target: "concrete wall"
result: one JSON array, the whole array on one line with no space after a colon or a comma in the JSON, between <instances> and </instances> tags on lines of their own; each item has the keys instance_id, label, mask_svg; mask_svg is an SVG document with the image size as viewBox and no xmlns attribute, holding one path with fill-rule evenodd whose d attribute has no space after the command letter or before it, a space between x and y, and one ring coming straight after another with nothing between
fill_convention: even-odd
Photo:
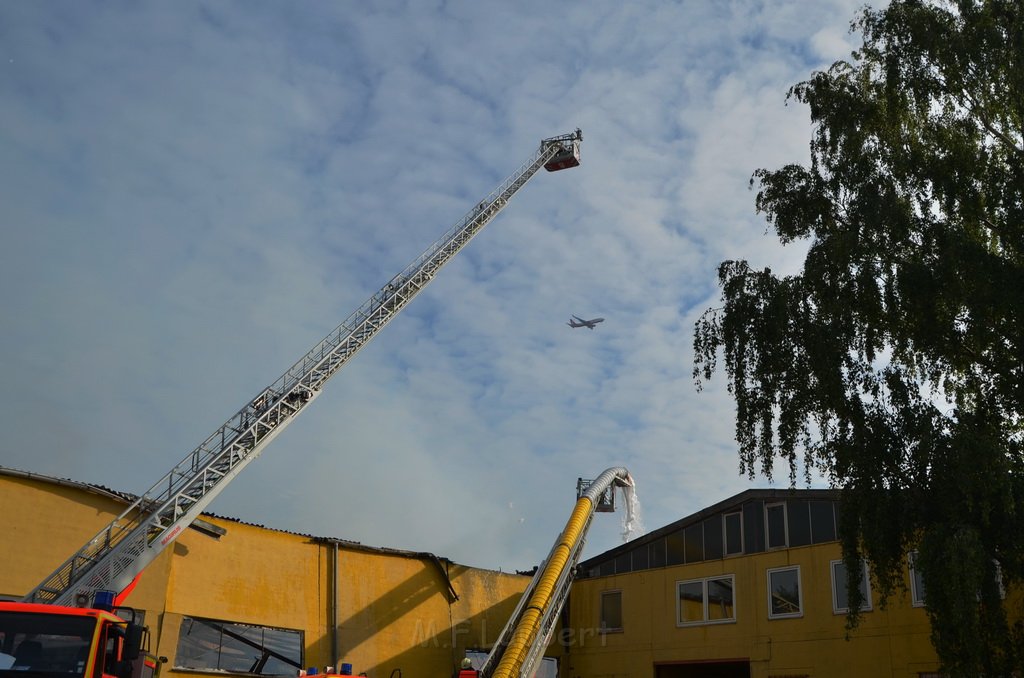
<instances>
[{"instance_id":1,"label":"concrete wall","mask_svg":"<svg viewBox=\"0 0 1024 678\"><path fill-rule=\"evenodd\" d=\"M183 618L193 617L303 631L306 666L335 665L343 660L372 678L388 678L396 668L406 675L450 676L467 648L479 648L493 642L513 610L530 578L467 567L415 553L368 547L273 530L207 515L204 519L227 530L219 540L188 529L148 567L125 604L144 610L155 641L151 651L169 659L161 673L174 673L174 657ZM21 597L124 509L125 504L115 497L72 483L62 484L43 477L27 477L0 471L0 543L0 596ZM450 596L449 580L459 599Z\"/></svg>"}]
</instances>

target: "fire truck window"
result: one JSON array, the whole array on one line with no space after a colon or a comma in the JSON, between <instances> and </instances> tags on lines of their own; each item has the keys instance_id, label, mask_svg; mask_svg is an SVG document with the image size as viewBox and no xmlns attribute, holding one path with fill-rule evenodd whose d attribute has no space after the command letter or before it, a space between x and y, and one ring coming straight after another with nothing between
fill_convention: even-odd
<instances>
[{"instance_id":1,"label":"fire truck window","mask_svg":"<svg viewBox=\"0 0 1024 678\"><path fill-rule=\"evenodd\" d=\"M36 614L30 615L12 612L0 614L0 670L19 670L60 673L69 678L82 675L83 667L78 665L77 658L81 649L87 647L95 627L95 620L87 617L66 617L62 615Z\"/></svg>"},{"instance_id":2,"label":"fire truck window","mask_svg":"<svg viewBox=\"0 0 1024 678\"><path fill-rule=\"evenodd\" d=\"M111 637L107 639L104 649L104 666L108 674L116 661L116 638Z\"/></svg>"}]
</instances>

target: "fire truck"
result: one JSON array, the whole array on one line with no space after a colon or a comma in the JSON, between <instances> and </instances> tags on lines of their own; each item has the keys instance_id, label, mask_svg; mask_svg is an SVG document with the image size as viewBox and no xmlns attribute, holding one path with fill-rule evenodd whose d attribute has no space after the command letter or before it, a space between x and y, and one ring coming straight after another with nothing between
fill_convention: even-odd
<instances>
[{"instance_id":1,"label":"fire truck","mask_svg":"<svg viewBox=\"0 0 1024 678\"><path fill-rule=\"evenodd\" d=\"M58 567L18 603L0 602L0 678L8 675L98 678L138 678L153 674L158 663L148 652L148 632L130 608L120 605L146 566L191 525L235 476L314 400L328 380L395 317L471 239L485 227L541 168L551 172L579 166L582 132L577 131L543 140L530 158L478 203L416 259L381 288L270 385L262 390L110 523Z\"/></svg>"},{"instance_id":2,"label":"fire truck","mask_svg":"<svg viewBox=\"0 0 1024 678\"><path fill-rule=\"evenodd\" d=\"M148 653L148 632L142 624L135 622L131 608L116 608L102 601L108 597L102 591L93 607L72 607L16 602L0 603L0 675L15 675L27 678L34 676L74 676L130 678L151 678L158 668L157 658Z\"/></svg>"}]
</instances>

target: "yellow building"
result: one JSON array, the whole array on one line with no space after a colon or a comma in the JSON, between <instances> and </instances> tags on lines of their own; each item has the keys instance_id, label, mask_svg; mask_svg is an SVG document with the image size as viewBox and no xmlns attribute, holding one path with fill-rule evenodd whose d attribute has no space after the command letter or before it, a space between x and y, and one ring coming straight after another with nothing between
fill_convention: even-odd
<instances>
[{"instance_id":1,"label":"yellow building","mask_svg":"<svg viewBox=\"0 0 1024 678\"><path fill-rule=\"evenodd\" d=\"M151 653L167 658L160 675L234 672L293 675L298 668L352 665L353 673L385 678L392 676L451 676L467 649L486 647L499 634L529 581L528 577L472 568L430 554L364 546L355 542L279 531L205 513L194 529L187 530L147 568L125 602L142 613L152 633ZM0 544L0 598L19 599L123 511L132 498L97 486L0 468Z\"/></svg>"},{"instance_id":2,"label":"yellow building","mask_svg":"<svg viewBox=\"0 0 1024 678\"><path fill-rule=\"evenodd\" d=\"M845 572L837 539L838 494L828 490L749 490L582 563L550 654L559 656L559 663L546 662L543 675L564 678L778 678L861 677L937 678L938 662L931 645L920 580L908 562L906 593L896 593L883 611L865 578L864 595L870 603L857 630L846 632ZM461 658L489 648L513 612L530 578L463 566L432 554L373 547L344 540L279 531L206 513L146 569L125 603L139 610L152 634L151 653L167 658L160 674L294 674L299 667L352 665L353 673L376 678L451 677ZM132 497L97 486L0 468L0 541L0 598L19 599L124 509ZM1021 595L1014 595L1014 610L1024 605Z\"/></svg>"},{"instance_id":3,"label":"yellow building","mask_svg":"<svg viewBox=\"0 0 1024 678\"><path fill-rule=\"evenodd\" d=\"M892 677L922 678L937 675L938 662L932 646L920 581L908 562L906 593L891 598L883 611L870 589L870 576L864 582L865 599L871 601L858 628L847 634L845 576L837 534L838 493L826 490L749 490L582 563L570 597L568 623L561 636L566 650L562 678L757 678Z\"/></svg>"}]
</instances>

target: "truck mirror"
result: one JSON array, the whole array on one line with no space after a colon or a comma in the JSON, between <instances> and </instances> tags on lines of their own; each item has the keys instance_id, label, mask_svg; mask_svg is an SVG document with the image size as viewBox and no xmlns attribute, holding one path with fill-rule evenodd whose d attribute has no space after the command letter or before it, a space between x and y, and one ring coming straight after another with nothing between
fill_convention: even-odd
<instances>
[{"instance_id":1,"label":"truck mirror","mask_svg":"<svg viewBox=\"0 0 1024 678\"><path fill-rule=\"evenodd\" d=\"M145 628L139 624L129 623L126 628L122 659L133 663L141 654L143 639Z\"/></svg>"}]
</instances>

